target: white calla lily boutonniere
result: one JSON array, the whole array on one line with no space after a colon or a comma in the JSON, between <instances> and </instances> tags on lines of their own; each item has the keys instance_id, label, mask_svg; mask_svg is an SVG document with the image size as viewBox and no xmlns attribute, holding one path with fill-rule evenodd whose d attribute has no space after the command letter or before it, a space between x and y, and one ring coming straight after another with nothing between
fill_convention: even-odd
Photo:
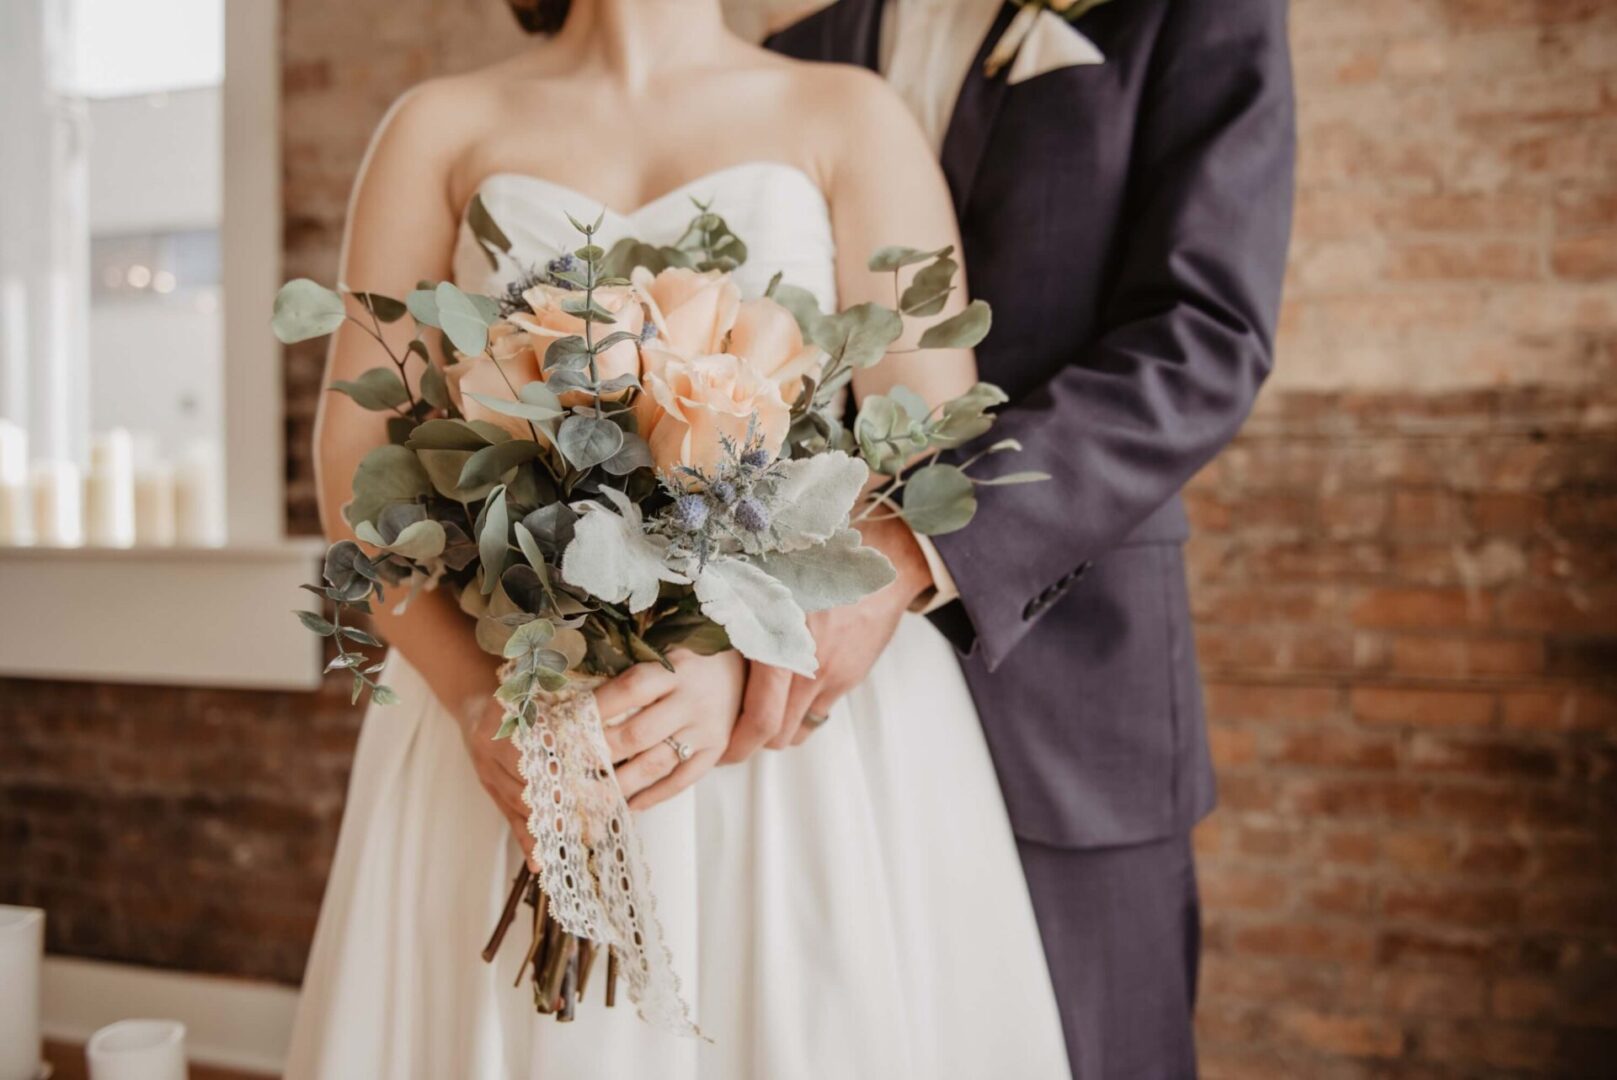
<instances>
[{"instance_id":1,"label":"white calla lily boutonniere","mask_svg":"<svg viewBox=\"0 0 1617 1080\"><path fill-rule=\"evenodd\" d=\"M1093 42L1071 24L1078 18L1108 0L1022 0L1019 11L995 44L984 64L985 74L992 79L1009 65L1008 83L1015 84L1063 67L1105 63L1105 58Z\"/></svg>"}]
</instances>

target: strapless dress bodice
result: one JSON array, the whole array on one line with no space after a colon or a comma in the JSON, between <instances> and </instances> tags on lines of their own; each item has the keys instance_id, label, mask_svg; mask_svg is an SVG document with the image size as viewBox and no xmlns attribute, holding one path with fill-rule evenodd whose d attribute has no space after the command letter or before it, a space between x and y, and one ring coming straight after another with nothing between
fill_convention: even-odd
<instances>
[{"instance_id":1,"label":"strapless dress bodice","mask_svg":"<svg viewBox=\"0 0 1617 1080\"><path fill-rule=\"evenodd\" d=\"M584 243L568 216L587 223L602 217L597 243L607 249L626 236L652 244L675 243L698 210L693 199L720 215L748 248L748 259L733 275L744 296L759 296L777 271L790 283L809 290L826 310L836 307L835 252L828 203L815 182L799 168L779 162L758 161L723 168L687 182L628 213L603 208L597 200L558 183L528 174L500 172L487 176L477 188L486 210L511 242L510 255L500 255L494 267L463 217L453 260L454 280L463 290L501 296L511 282Z\"/></svg>"}]
</instances>

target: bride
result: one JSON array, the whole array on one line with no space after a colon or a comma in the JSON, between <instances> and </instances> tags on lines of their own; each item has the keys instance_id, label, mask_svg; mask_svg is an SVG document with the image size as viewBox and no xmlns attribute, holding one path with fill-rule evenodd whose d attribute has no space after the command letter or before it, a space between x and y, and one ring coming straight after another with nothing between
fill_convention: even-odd
<instances>
[{"instance_id":1,"label":"bride","mask_svg":"<svg viewBox=\"0 0 1617 1080\"><path fill-rule=\"evenodd\" d=\"M512 932L491 965L478 955L529 844L513 747L490 739L500 715L490 700L496 661L479 650L451 596L428 592L402 614L376 613L392 649L387 676L403 703L368 713L358 745L344 823L304 983L286 1073L290 1080L545 1078L635 1080L925 1080L1066 1077L1060 1024L1012 837L973 705L949 645L921 616L906 616L865 684L850 691L800 745L724 765L747 674L739 654L674 654L675 672L640 664L598 691L609 734L620 784L636 810L668 946L705 1040L666 1034L590 989L569 1025L535 1013L530 988L515 983L527 936ZM625 235L672 243L701 200L724 217L751 252L736 281L756 295L777 271L830 307L890 298L891 279L866 271L865 258L882 243L940 247L957 241L947 191L921 133L883 83L862 71L787 61L746 44L726 31L714 0L547 0L539 1L555 32L496 66L420 86L398 102L377 133L354 192L341 278L350 287L401 296L418 280L451 278L468 290L500 295L521 270L511 262L491 270L462 213L475 194L512 241L517 263L542 267L580 243L568 217L601 221L604 247ZM366 452L387 438L381 420L338 395L324 396L317 438L321 504L328 530L339 531L346 479ZM963 392L976 378L970 353L929 351L924 362L898 354L854 380L856 396L902 384L934 403ZM346 328L335 338L327 375L351 379L371 362L370 343ZM907 605L929 581L908 572L864 603ZM893 552L916 543L899 521L867 522L867 540Z\"/></svg>"}]
</instances>

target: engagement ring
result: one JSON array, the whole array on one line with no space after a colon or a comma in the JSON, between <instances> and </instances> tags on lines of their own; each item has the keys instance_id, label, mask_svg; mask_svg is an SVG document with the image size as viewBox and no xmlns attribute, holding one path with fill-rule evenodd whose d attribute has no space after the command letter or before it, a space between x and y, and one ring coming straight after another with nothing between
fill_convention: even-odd
<instances>
[{"instance_id":1,"label":"engagement ring","mask_svg":"<svg viewBox=\"0 0 1617 1080\"><path fill-rule=\"evenodd\" d=\"M675 753L680 762L688 761L694 753L693 748L689 745L670 735L663 740Z\"/></svg>"},{"instance_id":2,"label":"engagement ring","mask_svg":"<svg viewBox=\"0 0 1617 1080\"><path fill-rule=\"evenodd\" d=\"M808 726L816 728L827 722L829 718L828 714L818 714L810 712L805 715L804 721Z\"/></svg>"}]
</instances>

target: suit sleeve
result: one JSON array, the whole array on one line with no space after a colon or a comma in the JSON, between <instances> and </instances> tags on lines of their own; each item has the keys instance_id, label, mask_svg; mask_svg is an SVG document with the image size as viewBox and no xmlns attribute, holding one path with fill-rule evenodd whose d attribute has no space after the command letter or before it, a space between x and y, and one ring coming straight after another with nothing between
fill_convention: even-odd
<instances>
[{"instance_id":1,"label":"suit sleeve","mask_svg":"<svg viewBox=\"0 0 1617 1080\"><path fill-rule=\"evenodd\" d=\"M1122 539L1177 492L1239 430L1269 369L1291 222L1295 147L1294 105L1283 0L1175 0L1163 21L1142 92L1121 235L1120 271L1101 306L1098 337L1046 384L1005 409L985 441L1016 438L1025 452L994 455L973 471L978 476L1037 468L1052 474L1050 482L978 489L979 510L970 527L934 539L961 598L931 616L964 651L980 649L990 670L1001 662L1089 562Z\"/></svg>"}]
</instances>

